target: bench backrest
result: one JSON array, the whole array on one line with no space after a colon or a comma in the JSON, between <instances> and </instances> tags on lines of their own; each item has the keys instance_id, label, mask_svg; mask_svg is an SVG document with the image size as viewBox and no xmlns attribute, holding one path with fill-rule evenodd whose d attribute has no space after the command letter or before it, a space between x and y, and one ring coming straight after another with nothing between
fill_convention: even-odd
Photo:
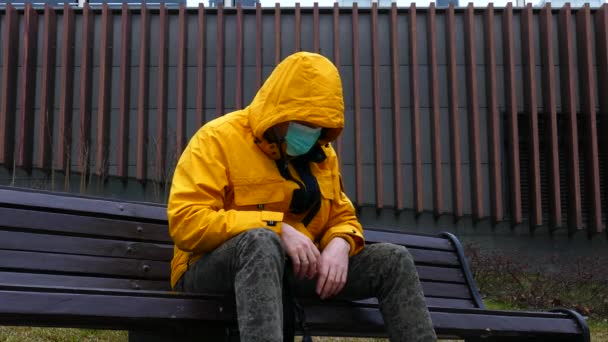
<instances>
[{"instance_id":1,"label":"bench backrest","mask_svg":"<svg viewBox=\"0 0 608 342\"><path fill-rule=\"evenodd\" d=\"M173 246L167 230L166 207L157 204L128 202L70 195L0 187L0 285L19 285L55 287L102 288L108 289L170 291L169 283L170 263L173 253ZM368 243L391 242L407 246L415 260L429 306L463 308L483 307L482 303L457 240L448 234L439 237L408 234L366 229L365 235Z\"/></svg>"}]
</instances>

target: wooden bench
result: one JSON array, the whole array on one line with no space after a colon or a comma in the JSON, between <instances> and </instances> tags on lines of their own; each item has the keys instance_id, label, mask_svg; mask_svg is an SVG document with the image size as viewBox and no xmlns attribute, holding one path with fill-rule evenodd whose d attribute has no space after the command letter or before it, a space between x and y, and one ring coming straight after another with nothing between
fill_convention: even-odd
<instances>
[{"instance_id":1,"label":"wooden bench","mask_svg":"<svg viewBox=\"0 0 608 342\"><path fill-rule=\"evenodd\" d=\"M131 340L149 340L153 337L163 340L170 336L206 338L215 342L221 336L234 341L235 320L233 299L215 295L175 293L169 289L170 260L173 254L172 243L168 235L165 207L157 204L128 202L0 187L0 325L81 327L107 329L122 329L132 331ZM371 243L383 241L406 245L415 259L436 332L442 338L459 338L468 341L538 340L547 341L590 341L589 330L584 319L574 311L531 312L486 310L467 264L459 240L448 232L435 237L366 229L366 239ZM382 319L374 299L357 302L324 302L308 299L302 299L309 327L314 335L345 336L385 336Z\"/></svg>"}]
</instances>

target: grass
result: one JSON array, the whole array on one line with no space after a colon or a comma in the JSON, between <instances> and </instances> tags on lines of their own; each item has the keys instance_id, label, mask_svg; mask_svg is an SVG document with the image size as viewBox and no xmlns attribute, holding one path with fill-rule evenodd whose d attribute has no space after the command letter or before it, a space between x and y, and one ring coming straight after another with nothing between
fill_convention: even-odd
<instances>
[{"instance_id":1,"label":"grass","mask_svg":"<svg viewBox=\"0 0 608 342\"><path fill-rule=\"evenodd\" d=\"M83 329L47 328L17 327L0 327L0 341L5 342L81 342L124 342L128 341L128 335L126 331L93 330ZM588 322L592 333L592 342L603 342L608 341L608 319L602 320L592 320ZM354 338L321 337L314 337L315 342L382 342L389 341L386 339ZM487 308L496 309L513 309L508 305L497 303L493 303ZM296 337L297 342L302 340Z\"/></svg>"}]
</instances>

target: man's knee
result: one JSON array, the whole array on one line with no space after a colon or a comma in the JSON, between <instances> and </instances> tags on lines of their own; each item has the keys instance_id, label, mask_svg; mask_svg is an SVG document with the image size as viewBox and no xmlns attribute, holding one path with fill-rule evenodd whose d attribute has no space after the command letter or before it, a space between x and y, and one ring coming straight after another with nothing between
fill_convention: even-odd
<instances>
[{"instance_id":1,"label":"man's knee","mask_svg":"<svg viewBox=\"0 0 608 342\"><path fill-rule=\"evenodd\" d=\"M268 229L262 228L257 228L248 230L240 235L240 240L238 246L239 251L250 255L255 254L259 256L276 257L284 258L284 251L282 247L280 237L274 232Z\"/></svg>"},{"instance_id":2,"label":"man's knee","mask_svg":"<svg viewBox=\"0 0 608 342\"><path fill-rule=\"evenodd\" d=\"M380 260L380 265L384 265L386 269L390 272L394 271L397 266L400 266L407 269L414 269L414 263L413 258L409 251L403 246L398 245L389 243L379 243L370 246L374 248L375 259Z\"/></svg>"}]
</instances>

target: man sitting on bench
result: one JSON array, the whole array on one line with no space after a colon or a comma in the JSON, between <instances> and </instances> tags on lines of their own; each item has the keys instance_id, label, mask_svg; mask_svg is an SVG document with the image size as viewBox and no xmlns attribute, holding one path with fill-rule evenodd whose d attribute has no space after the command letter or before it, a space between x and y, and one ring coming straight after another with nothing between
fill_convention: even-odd
<instances>
[{"instance_id":1,"label":"man sitting on bench","mask_svg":"<svg viewBox=\"0 0 608 342\"><path fill-rule=\"evenodd\" d=\"M168 206L169 229L176 246L172 263L171 283L175 289L187 292L234 294L241 341L283 341L283 303L284 271L293 293L303 297L317 295L322 299L335 298L352 300L377 297L389 336L391 341L436 341L435 335L413 260L405 247L389 244L364 245L364 237L353 206L343 191L337 157L330 143L338 137L344 126L344 108L341 80L337 68L326 58L317 54L300 52L290 56L277 66L249 106L209 122L196 133L183 153L175 170Z\"/></svg>"}]
</instances>

